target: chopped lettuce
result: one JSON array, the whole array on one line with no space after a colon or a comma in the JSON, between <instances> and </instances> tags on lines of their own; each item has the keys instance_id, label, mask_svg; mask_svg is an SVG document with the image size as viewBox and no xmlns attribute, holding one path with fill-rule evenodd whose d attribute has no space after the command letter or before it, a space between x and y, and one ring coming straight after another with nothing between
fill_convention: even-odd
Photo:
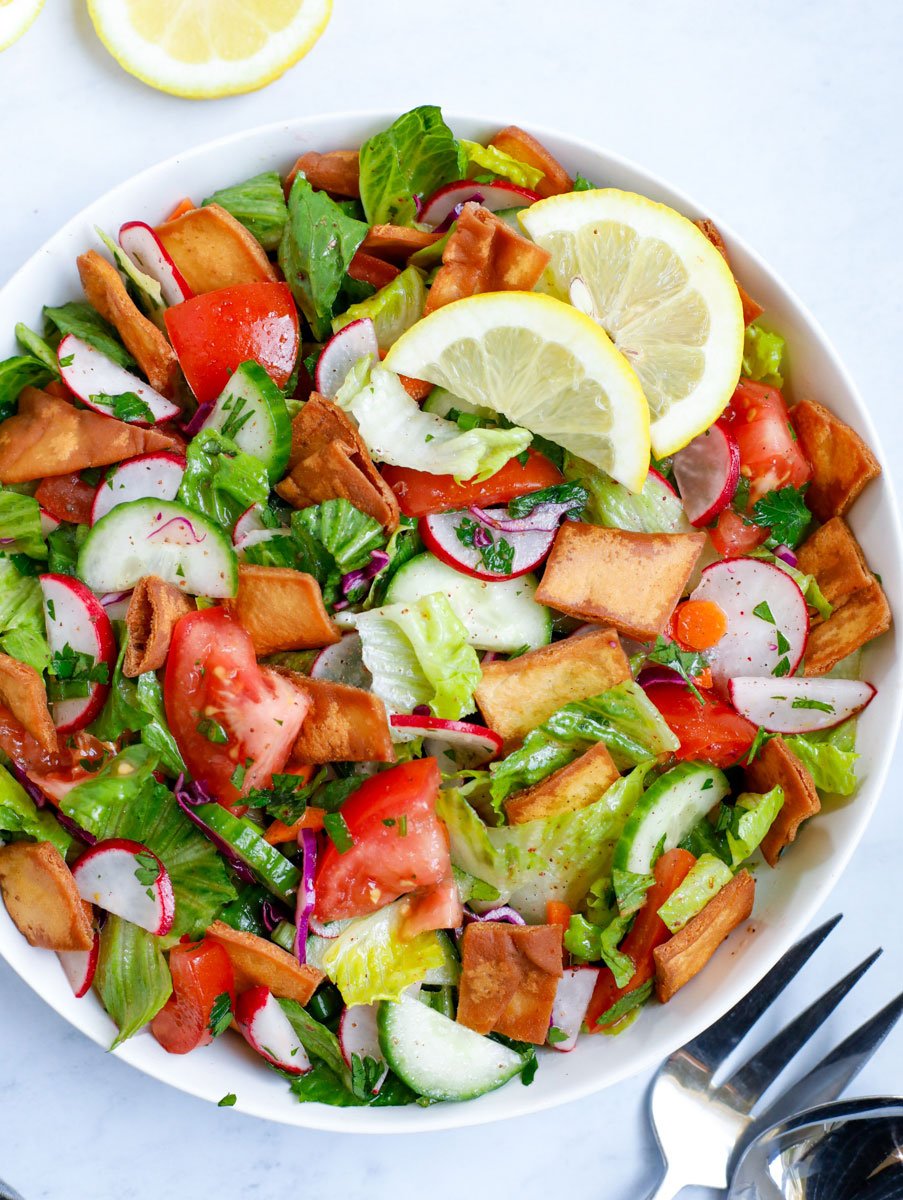
<instances>
[{"instance_id":1,"label":"chopped lettuce","mask_svg":"<svg viewBox=\"0 0 903 1200\"><path fill-rule=\"evenodd\" d=\"M720 858L710 854L703 854L692 867L683 881L659 909L658 914L671 933L676 933L704 908L707 903L733 878L731 870Z\"/></svg>"},{"instance_id":2,"label":"chopped lettuce","mask_svg":"<svg viewBox=\"0 0 903 1200\"><path fill-rule=\"evenodd\" d=\"M368 356L355 365L336 397L336 402L355 419L367 448L375 460L437 474L451 474L457 479L484 479L494 474L511 459L526 450L532 439L530 431L515 426L508 429L475 428L463 432L456 423L423 411L408 394L395 373L378 364L371 365Z\"/></svg>"},{"instance_id":3,"label":"chopped lettuce","mask_svg":"<svg viewBox=\"0 0 903 1200\"><path fill-rule=\"evenodd\" d=\"M563 472L567 480L581 484L589 494L585 519L595 524L634 532L661 533L691 532L691 528L678 495L667 489L652 473L647 474L641 492L633 492L614 480L602 470L568 452L564 458Z\"/></svg>"},{"instance_id":4,"label":"chopped lettuce","mask_svg":"<svg viewBox=\"0 0 903 1200\"><path fill-rule=\"evenodd\" d=\"M612 971L617 987L625 987L635 973L636 965L633 959L617 948L633 923L633 915L614 917L603 926L595 925L580 914L573 914L564 937L564 946L575 957L588 961L600 961Z\"/></svg>"},{"instance_id":5,"label":"chopped lettuce","mask_svg":"<svg viewBox=\"0 0 903 1200\"><path fill-rule=\"evenodd\" d=\"M0 842L5 834L19 834L40 841L51 842L64 856L73 839L56 821L51 810L39 810L27 792L4 767L0 766Z\"/></svg>"},{"instance_id":6,"label":"chopped lettuce","mask_svg":"<svg viewBox=\"0 0 903 1200\"><path fill-rule=\"evenodd\" d=\"M368 609L383 605L390 583L402 566L413 558L423 550L423 544L416 520L401 515L399 526L391 536L385 548L389 560L374 578L372 586L363 607Z\"/></svg>"},{"instance_id":7,"label":"chopped lettuce","mask_svg":"<svg viewBox=\"0 0 903 1200\"><path fill-rule=\"evenodd\" d=\"M245 181L217 191L203 201L203 205L214 203L225 209L249 231L267 251L276 250L279 246L288 215L281 179L276 171L266 171Z\"/></svg>"},{"instance_id":8,"label":"chopped lettuce","mask_svg":"<svg viewBox=\"0 0 903 1200\"><path fill-rule=\"evenodd\" d=\"M117 268L124 277L128 292L145 313L159 322L162 311L166 306L163 298L161 285L158 281L138 268L130 256L126 254L118 244L101 229L95 226L96 232L109 251Z\"/></svg>"},{"instance_id":9,"label":"chopped lettuce","mask_svg":"<svg viewBox=\"0 0 903 1200\"><path fill-rule=\"evenodd\" d=\"M253 504L267 502L270 490L267 468L259 459L240 450L232 440L212 429L204 429L193 438L186 452L186 468L179 488L178 499L190 507L214 520L226 530L231 530L239 516Z\"/></svg>"},{"instance_id":10,"label":"chopped lettuce","mask_svg":"<svg viewBox=\"0 0 903 1200\"><path fill-rule=\"evenodd\" d=\"M460 143L471 166L495 176L508 180L517 186L534 190L544 177L544 173L538 169L518 160L491 144L485 147L480 144L461 139Z\"/></svg>"},{"instance_id":11,"label":"chopped lettuce","mask_svg":"<svg viewBox=\"0 0 903 1200\"><path fill-rule=\"evenodd\" d=\"M291 524L292 532L297 536L305 534L321 546L330 557L340 575L367 566L373 551L382 548L385 538L381 523L359 510L346 499L340 498L325 501L292 514Z\"/></svg>"},{"instance_id":12,"label":"chopped lettuce","mask_svg":"<svg viewBox=\"0 0 903 1200\"><path fill-rule=\"evenodd\" d=\"M442 185L464 178L467 167L467 156L435 105L424 105L403 114L387 129L368 139L360 149L360 192L368 224L393 223L411 225L417 220L418 202L427 198Z\"/></svg>"},{"instance_id":13,"label":"chopped lettuce","mask_svg":"<svg viewBox=\"0 0 903 1200\"><path fill-rule=\"evenodd\" d=\"M736 867L750 856L760 844L768 832L784 803L784 790L779 784L766 793L741 793L733 805L721 810L730 814L725 831L726 840L731 856L731 865Z\"/></svg>"},{"instance_id":14,"label":"chopped lettuce","mask_svg":"<svg viewBox=\"0 0 903 1200\"><path fill-rule=\"evenodd\" d=\"M15 327L15 336L26 355L30 355L43 363L53 378L60 378L58 358L56 353L47 341L23 323L17 323Z\"/></svg>"},{"instance_id":15,"label":"chopped lettuce","mask_svg":"<svg viewBox=\"0 0 903 1200\"><path fill-rule=\"evenodd\" d=\"M83 301L72 301L58 307L47 307L43 310L48 336L59 334L60 339L69 334L75 335L121 366L131 370L138 365L133 357L124 347L114 327L108 322L89 304Z\"/></svg>"},{"instance_id":16,"label":"chopped lettuce","mask_svg":"<svg viewBox=\"0 0 903 1200\"><path fill-rule=\"evenodd\" d=\"M43 559L47 557L47 547L41 530L40 509L38 502L32 497L8 490L0 487L0 552L6 554L22 554L35 558Z\"/></svg>"},{"instance_id":17,"label":"chopped lettuce","mask_svg":"<svg viewBox=\"0 0 903 1200\"><path fill-rule=\"evenodd\" d=\"M42 387L56 376L40 358L29 354L10 357L0 362L0 421L4 420L15 412L20 393L27 386Z\"/></svg>"},{"instance_id":18,"label":"chopped lettuce","mask_svg":"<svg viewBox=\"0 0 903 1200\"><path fill-rule=\"evenodd\" d=\"M784 741L809 770L816 786L820 792L831 795L849 796L856 790L857 782L855 771L855 763L859 756L856 752L856 720L852 718L842 724L829 729L794 735L785 735Z\"/></svg>"},{"instance_id":19,"label":"chopped lettuce","mask_svg":"<svg viewBox=\"0 0 903 1200\"><path fill-rule=\"evenodd\" d=\"M159 1012L172 992L172 980L162 949L161 940L143 929L113 914L108 914L100 935L100 946L94 986L107 1012L118 1027L118 1034L110 1048L115 1048L137 1032Z\"/></svg>"},{"instance_id":20,"label":"chopped lettuce","mask_svg":"<svg viewBox=\"0 0 903 1200\"><path fill-rule=\"evenodd\" d=\"M364 319L372 320L380 351L387 351L401 335L422 317L426 298L426 289L422 270L410 265L388 284L373 295L352 306L332 321L333 333L354 321Z\"/></svg>"},{"instance_id":21,"label":"chopped lettuce","mask_svg":"<svg viewBox=\"0 0 903 1200\"><path fill-rule=\"evenodd\" d=\"M41 672L49 666L50 653L46 635L42 593L38 580L32 575L22 575L12 560L0 555L0 651L24 662Z\"/></svg>"},{"instance_id":22,"label":"chopped lettuce","mask_svg":"<svg viewBox=\"0 0 903 1200\"><path fill-rule=\"evenodd\" d=\"M654 876L650 874L640 874L620 868L615 868L612 873L612 884L619 913L623 916L631 915L640 909L645 900L646 894L654 881Z\"/></svg>"},{"instance_id":23,"label":"chopped lettuce","mask_svg":"<svg viewBox=\"0 0 903 1200\"><path fill-rule=\"evenodd\" d=\"M814 576L804 573L781 558L776 557L770 549L763 546L756 548L749 552L749 556L759 558L772 563L787 574L795 581L802 591L808 607L814 608L822 619L827 620L832 614L833 608L823 594Z\"/></svg>"},{"instance_id":24,"label":"chopped lettuce","mask_svg":"<svg viewBox=\"0 0 903 1200\"><path fill-rule=\"evenodd\" d=\"M785 340L781 335L765 329L755 321L745 329L743 356L741 372L744 377L780 388L783 386L782 363L785 346Z\"/></svg>"}]
</instances>

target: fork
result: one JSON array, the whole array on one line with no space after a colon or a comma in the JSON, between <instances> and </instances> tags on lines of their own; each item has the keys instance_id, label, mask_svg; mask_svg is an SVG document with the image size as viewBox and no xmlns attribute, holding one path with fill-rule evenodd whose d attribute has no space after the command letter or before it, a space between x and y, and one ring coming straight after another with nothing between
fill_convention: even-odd
<instances>
[{"instance_id":1,"label":"fork","mask_svg":"<svg viewBox=\"0 0 903 1200\"><path fill-rule=\"evenodd\" d=\"M760 1100L788 1064L883 951L877 949L784 1028L717 1087L712 1083L717 1071L842 918L839 914L796 943L760 982L720 1020L671 1055L655 1075L649 1095L650 1116L664 1165L659 1183L647 1200L672 1200L688 1184L726 1189L730 1171L740 1152L761 1131L791 1113L837 1098L874 1054L903 1012L903 992L828 1054L823 1060L758 1116L752 1115Z\"/></svg>"}]
</instances>

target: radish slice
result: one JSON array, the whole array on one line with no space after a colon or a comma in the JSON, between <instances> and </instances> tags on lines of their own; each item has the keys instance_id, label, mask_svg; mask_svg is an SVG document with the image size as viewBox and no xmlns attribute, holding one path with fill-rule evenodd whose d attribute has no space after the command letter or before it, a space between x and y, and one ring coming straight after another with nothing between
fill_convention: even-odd
<instances>
[{"instance_id":1,"label":"radish slice","mask_svg":"<svg viewBox=\"0 0 903 1200\"><path fill-rule=\"evenodd\" d=\"M106 593L100 597L100 602L111 622L117 620L125 620L132 595L132 590L127 591L113 592Z\"/></svg>"},{"instance_id":2,"label":"radish slice","mask_svg":"<svg viewBox=\"0 0 903 1200\"><path fill-rule=\"evenodd\" d=\"M673 471L688 518L695 527L705 527L732 502L739 480L740 458L738 445L732 434L717 422L674 455Z\"/></svg>"},{"instance_id":3,"label":"radish slice","mask_svg":"<svg viewBox=\"0 0 903 1200\"><path fill-rule=\"evenodd\" d=\"M146 427L172 419L180 414L180 408L137 376L111 360L82 339L70 334L63 338L58 349L59 366L63 383L88 407L105 416L115 416L112 404L103 402L102 398L115 398L127 393L133 394L147 407L152 419L125 418L128 423Z\"/></svg>"},{"instance_id":4,"label":"radish slice","mask_svg":"<svg viewBox=\"0 0 903 1200\"><path fill-rule=\"evenodd\" d=\"M119 243L122 249L140 269L160 284L163 298L168 306L175 305L193 297L193 293L153 229L142 221L132 221L123 225L119 232Z\"/></svg>"},{"instance_id":5,"label":"radish slice","mask_svg":"<svg viewBox=\"0 0 903 1200\"><path fill-rule=\"evenodd\" d=\"M353 632L344 635L339 642L326 647L315 658L310 671L311 678L344 684L366 690L372 687L372 677L364 664L360 634Z\"/></svg>"},{"instance_id":6,"label":"radish slice","mask_svg":"<svg viewBox=\"0 0 903 1200\"><path fill-rule=\"evenodd\" d=\"M754 723L771 732L792 734L818 731L840 724L864 709L875 696L876 688L864 681L824 677L809 677L778 679L771 677L739 677L730 680L729 697L737 711Z\"/></svg>"},{"instance_id":7,"label":"radish slice","mask_svg":"<svg viewBox=\"0 0 903 1200\"><path fill-rule=\"evenodd\" d=\"M803 657L807 643L809 623L806 601L800 588L788 574L774 564L751 558L732 558L713 563L702 572L700 583L691 594L691 599L712 601L722 609L727 619L727 631L717 644L705 652L717 688L726 695L730 679L743 676L792 676Z\"/></svg>"},{"instance_id":8,"label":"radish slice","mask_svg":"<svg viewBox=\"0 0 903 1200\"><path fill-rule=\"evenodd\" d=\"M41 531L45 539L50 533L59 528L61 521L50 513L45 508L41 507L39 511Z\"/></svg>"},{"instance_id":9,"label":"radish slice","mask_svg":"<svg viewBox=\"0 0 903 1200\"><path fill-rule=\"evenodd\" d=\"M296 1034L288 1018L271 992L265 986L256 986L242 993L238 998L235 1010L235 1017L239 1030L252 1048L273 1065L298 1076L310 1070L311 1064L303 1045Z\"/></svg>"},{"instance_id":10,"label":"radish slice","mask_svg":"<svg viewBox=\"0 0 903 1200\"><path fill-rule=\"evenodd\" d=\"M569 1052L575 1047L584 1018L599 975L599 969L590 967L565 968L559 980L553 1004L550 1023L551 1027L566 1035L564 1039L555 1041L550 1043L555 1050L562 1052Z\"/></svg>"},{"instance_id":11,"label":"radish slice","mask_svg":"<svg viewBox=\"0 0 903 1200\"><path fill-rule=\"evenodd\" d=\"M484 763L497 756L503 745L503 739L493 730L467 722L447 720L431 716L391 714L390 723L397 740L409 740L422 736L456 752L460 751Z\"/></svg>"},{"instance_id":12,"label":"radish slice","mask_svg":"<svg viewBox=\"0 0 903 1200\"><path fill-rule=\"evenodd\" d=\"M248 507L239 517L236 521L232 531L232 537L233 545L237 546L248 536L252 533L260 532L269 528L262 521L261 514L265 506L259 502Z\"/></svg>"},{"instance_id":13,"label":"radish slice","mask_svg":"<svg viewBox=\"0 0 903 1200\"><path fill-rule=\"evenodd\" d=\"M82 898L141 927L158 936L166 935L174 925L175 903L171 879L161 860L143 844L128 839L114 838L98 842L84 853L72 867L72 873Z\"/></svg>"},{"instance_id":14,"label":"radish slice","mask_svg":"<svg viewBox=\"0 0 903 1200\"><path fill-rule=\"evenodd\" d=\"M91 524L94 524L119 504L148 497L171 500L176 498L186 467L185 458L173 452L164 451L145 454L126 460L113 469L97 488L91 511Z\"/></svg>"},{"instance_id":15,"label":"radish slice","mask_svg":"<svg viewBox=\"0 0 903 1200\"><path fill-rule=\"evenodd\" d=\"M255 545L259 544L280 536L287 536L290 531L286 528L273 529L263 528L262 529L254 530L246 534L233 544L237 553L244 551Z\"/></svg>"},{"instance_id":16,"label":"radish slice","mask_svg":"<svg viewBox=\"0 0 903 1200\"><path fill-rule=\"evenodd\" d=\"M91 681L87 682L87 695L51 700L50 707L57 730L62 733L69 733L83 728L100 712L109 690L108 684L116 658L116 645L110 620L105 610L93 593L77 579L66 575L44 574L39 577L43 595L46 633L52 654L67 656L71 651L89 656L92 665L107 664L107 682Z\"/></svg>"},{"instance_id":17,"label":"radish slice","mask_svg":"<svg viewBox=\"0 0 903 1200\"><path fill-rule=\"evenodd\" d=\"M377 1022L378 1004L360 1004L346 1007L341 1016L338 1031L338 1037L342 1055L349 1069L352 1068L354 1054L362 1060L369 1058L383 1064L384 1070L372 1089L373 1095L378 1093L384 1081L388 1071L379 1041Z\"/></svg>"},{"instance_id":18,"label":"radish slice","mask_svg":"<svg viewBox=\"0 0 903 1200\"><path fill-rule=\"evenodd\" d=\"M56 952L68 981L76 998L82 998L90 989L96 970L99 954L100 935L95 930L92 946L88 951L72 951Z\"/></svg>"},{"instance_id":19,"label":"radish slice","mask_svg":"<svg viewBox=\"0 0 903 1200\"><path fill-rule=\"evenodd\" d=\"M428 198L423 207L419 219L422 224L435 229L457 216L457 210L467 202L474 201L493 212L518 207L527 207L540 199L538 193L507 182L499 181L492 184L481 184L467 180L460 180L441 187Z\"/></svg>"},{"instance_id":20,"label":"radish slice","mask_svg":"<svg viewBox=\"0 0 903 1200\"><path fill-rule=\"evenodd\" d=\"M333 399L343 384L350 370L359 359L370 354L375 360L379 360L379 348L374 323L369 317L349 322L327 342L317 362L315 372L315 385L317 392L329 399Z\"/></svg>"},{"instance_id":21,"label":"radish slice","mask_svg":"<svg viewBox=\"0 0 903 1200\"><path fill-rule=\"evenodd\" d=\"M440 560L463 574L485 581L496 581L512 579L531 572L549 555L558 527L557 520L553 529L539 529L504 533L497 527L492 531L483 524L478 522L474 540L485 547L504 540L512 549L511 570L507 572L488 570L483 561L480 544L464 545L456 533L463 521L474 521L465 510L423 516L419 522L419 531L427 548ZM485 515L497 521L507 517L507 509L485 510Z\"/></svg>"}]
</instances>

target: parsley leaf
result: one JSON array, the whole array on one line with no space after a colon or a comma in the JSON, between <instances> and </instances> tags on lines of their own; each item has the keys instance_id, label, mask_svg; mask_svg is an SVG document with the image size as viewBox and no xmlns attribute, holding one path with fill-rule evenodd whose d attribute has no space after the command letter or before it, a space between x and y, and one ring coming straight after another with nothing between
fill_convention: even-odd
<instances>
[{"instance_id":1,"label":"parsley leaf","mask_svg":"<svg viewBox=\"0 0 903 1200\"><path fill-rule=\"evenodd\" d=\"M514 548L503 536L489 546L481 548L481 557L484 565L487 569L500 574L511 574L513 570Z\"/></svg>"},{"instance_id":2,"label":"parsley leaf","mask_svg":"<svg viewBox=\"0 0 903 1200\"><path fill-rule=\"evenodd\" d=\"M683 678L692 693L703 704L703 698L694 682L694 677L699 675L707 669L709 663L700 652L683 650L675 643L666 639L659 635L647 657L646 661L667 667L673 670Z\"/></svg>"},{"instance_id":3,"label":"parsley leaf","mask_svg":"<svg viewBox=\"0 0 903 1200\"><path fill-rule=\"evenodd\" d=\"M324 828L330 839L341 855L345 853L354 845L354 840L341 813L326 813L324 820Z\"/></svg>"},{"instance_id":4,"label":"parsley leaf","mask_svg":"<svg viewBox=\"0 0 903 1200\"><path fill-rule=\"evenodd\" d=\"M789 659L786 655L780 659L772 671L772 675L776 677L782 677L787 676L790 672L790 666Z\"/></svg>"},{"instance_id":5,"label":"parsley leaf","mask_svg":"<svg viewBox=\"0 0 903 1200\"><path fill-rule=\"evenodd\" d=\"M566 1032L553 1025L550 1027L547 1038L548 1045L558 1045L568 1040L569 1036Z\"/></svg>"},{"instance_id":6,"label":"parsley leaf","mask_svg":"<svg viewBox=\"0 0 903 1200\"><path fill-rule=\"evenodd\" d=\"M377 1088L385 1072L385 1064L379 1060L369 1056L362 1056L353 1052L351 1064L351 1086L353 1094L363 1100L370 1100Z\"/></svg>"},{"instance_id":7,"label":"parsley leaf","mask_svg":"<svg viewBox=\"0 0 903 1200\"><path fill-rule=\"evenodd\" d=\"M219 1100L217 1106L220 1107L230 1107L235 1105L237 1098L236 1093L228 1093Z\"/></svg>"},{"instance_id":8,"label":"parsley leaf","mask_svg":"<svg viewBox=\"0 0 903 1200\"><path fill-rule=\"evenodd\" d=\"M754 607L752 611L754 615L770 624L776 624L770 606L764 600Z\"/></svg>"},{"instance_id":9,"label":"parsley leaf","mask_svg":"<svg viewBox=\"0 0 903 1200\"><path fill-rule=\"evenodd\" d=\"M773 546L784 544L794 548L800 543L811 521L811 514L805 502L805 489L788 486L769 493L757 500L747 518L751 523L771 529L766 545Z\"/></svg>"},{"instance_id":10,"label":"parsley leaf","mask_svg":"<svg viewBox=\"0 0 903 1200\"><path fill-rule=\"evenodd\" d=\"M53 651L48 671L51 677L48 683L48 693L53 700L61 700L87 697L91 691L91 684L96 683L105 684L109 682L109 664L105 662L98 662L89 654L75 650L67 642L60 651ZM50 611L52 601L48 601L47 608L52 621L55 614Z\"/></svg>"},{"instance_id":11,"label":"parsley leaf","mask_svg":"<svg viewBox=\"0 0 903 1200\"><path fill-rule=\"evenodd\" d=\"M148 850L143 850L135 854L135 860L137 864L134 874L136 879L140 885L148 889L148 894L152 896L151 888L157 881L160 875L161 865L156 856Z\"/></svg>"},{"instance_id":12,"label":"parsley leaf","mask_svg":"<svg viewBox=\"0 0 903 1200\"><path fill-rule=\"evenodd\" d=\"M144 422L150 425L154 424L154 415L148 404L134 392L126 392L116 395L109 395L101 393L89 395L92 402L110 410L110 415L119 420L126 422Z\"/></svg>"},{"instance_id":13,"label":"parsley leaf","mask_svg":"<svg viewBox=\"0 0 903 1200\"><path fill-rule=\"evenodd\" d=\"M589 492L579 483L564 483L545 488L511 500L508 505L508 514L513 518L521 518L530 514L539 504L567 504L571 511L584 509L589 499Z\"/></svg>"},{"instance_id":14,"label":"parsley leaf","mask_svg":"<svg viewBox=\"0 0 903 1200\"><path fill-rule=\"evenodd\" d=\"M323 781L326 773L325 768L321 768L309 782L299 775L275 773L272 777L272 786L268 788L256 788L251 790L245 801L249 807L263 808L270 817L281 821L287 825L291 825L303 815L307 807L310 797Z\"/></svg>"},{"instance_id":15,"label":"parsley leaf","mask_svg":"<svg viewBox=\"0 0 903 1200\"><path fill-rule=\"evenodd\" d=\"M744 761L746 766L750 764L758 754L762 747L776 735L760 726L758 728L751 746L747 755Z\"/></svg>"},{"instance_id":16,"label":"parsley leaf","mask_svg":"<svg viewBox=\"0 0 903 1200\"><path fill-rule=\"evenodd\" d=\"M215 1038L221 1035L230 1025L233 1016L230 994L224 991L216 997L211 1008L208 1023L208 1028Z\"/></svg>"},{"instance_id":17,"label":"parsley leaf","mask_svg":"<svg viewBox=\"0 0 903 1200\"><path fill-rule=\"evenodd\" d=\"M829 703L809 698L801 697L793 699L791 707L794 709L803 709L814 710L829 713L834 713L835 709L833 705Z\"/></svg>"},{"instance_id":18,"label":"parsley leaf","mask_svg":"<svg viewBox=\"0 0 903 1200\"><path fill-rule=\"evenodd\" d=\"M220 745L227 744L228 740L228 735L222 725L215 720L209 717L205 717L197 722L196 729L198 733L212 743Z\"/></svg>"}]
</instances>

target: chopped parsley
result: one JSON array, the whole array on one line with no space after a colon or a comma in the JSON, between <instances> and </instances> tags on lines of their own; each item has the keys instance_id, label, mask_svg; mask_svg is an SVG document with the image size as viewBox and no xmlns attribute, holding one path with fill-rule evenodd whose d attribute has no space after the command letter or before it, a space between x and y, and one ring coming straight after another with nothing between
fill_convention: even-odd
<instances>
[{"instance_id":1,"label":"chopped parsley","mask_svg":"<svg viewBox=\"0 0 903 1200\"><path fill-rule=\"evenodd\" d=\"M754 615L772 625L776 624L773 614L767 602L764 600L754 607L752 611Z\"/></svg>"},{"instance_id":2,"label":"chopped parsley","mask_svg":"<svg viewBox=\"0 0 903 1200\"><path fill-rule=\"evenodd\" d=\"M589 499L588 491L581 485L576 483L564 483L545 488L511 500L507 506L509 515L513 518L520 518L530 515L539 504L567 504L572 512L584 509Z\"/></svg>"},{"instance_id":3,"label":"chopped parsley","mask_svg":"<svg viewBox=\"0 0 903 1200\"><path fill-rule=\"evenodd\" d=\"M757 500L747 518L749 522L770 529L770 535L766 544L774 546L783 544L792 547L797 546L802 539L811 521L811 514L805 502L805 489L789 486L770 492Z\"/></svg>"},{"instance_id":4,"label":"chopped parsley","mask_svg":"<svg viewBox=\"0 0 903 1200\"><path fill-rule=\"evenodd\" d=\"M237 1098L236 1093L226 1093L218 1102L217 1107L231 1107L235 1105Z\"/></svg>"},{"instance_id":5,"label":"chopped parsley","mask_svg":"<svg viewBox=\"0 0 903 1200\"><path fill-rule=\"evenodd\" d=\"M780 659L772 671L772 675L776 677L782 677L787 676L790 672L790 666L789 659L786 655Z\"/></svg>"},{"instance_id":6,"label":"chopped parsley","mask_svg":"<svg viewBox=\"0 0 903 1200\"><path fill-rule=\"evenodd\" d=\"M243 427L253 416L253 411L246 397L239 396L234 398L230 397L225 400L223 404L224 411L232 410L220 429L222 435L235 441L237 435Z\"/></svg>"},{"instance_id":7,"label":"chopped parsley","mask_svg":"<svg viewBox=\"0 0 903 1200\"><path fill-rule=\"evenodd\" d=\"M748 753L744 761L746 766L750 765L764 745L776 735L760 726L758 728Z\"/></svg>"},{"instance_id":8,"label":"chopped parsley","mask_svg":"<svg viewBox=\"0 0 903 1200\"><path fill-rule=\"evenodd\" d=\"M659 635L656 640L652 649L647 656L646 661L667 667L673 670L683 678L691 692L701 704L705 702L693 679L708 668L708 662L701 653L682 649L675 643Z\"/></svg>"},{"instance_id":9,"label":"chopped parsley","mask_svg":"<svg viewBox=\"0 0 903 1200\"><path fill-rule=\"evenodd\" d=\"M778 653L784 655L788 653L791 647L789 642L780 629L776 630L776 642Z\"/></svg>"},{"instance_id":10,"label":"chopped parsley","mask_svg":"<svg viewBox=\"0 0 903 1200\"><path fill-rule=\"evenodd\" d=\"M91 402L111 411L110 415L119 420L126 422L142 421L150 425L154 424L154 415L147 402L133 392L125 392L117 395L93 394L89 397Z\"/></svg>"},{"instance_id":11,"label":"chopped parsley","mask_svg":"<svg viewBox=\"0 0 903 1200\"><path fill-rule=\"evenodd\" d=\"M486 527L465 515L455 529L456 536L463 545L479 551L481 560L487 570L500 574L511 574L513 570L514 548L503 536L496 540Z\"/></svg>"},{"instance_id":12,"label":"chopped parsley","mask_svg":"<svg viewBox=\"0 0 903 1200\"><path fill-rule=\"evenodd\" d=\"M51 677L49 681L48 692L52 699L61 700L87 697L91 692L91 685L97 683L106 685L109 681L109 663L99 662L89 654L74 650L70 644L66 643L61 650L53 652L48 670ZM53 601L48 601L48 612Z\"/></svg>"},{"instance_id":13,"label":"chopped parsley","mask_svg":"<svg viewBox=\"0 0 903 1200\"><path fill-rule=\"evenodd\" d=\"M142 850L135 854L136 867L134 873L136 879L140 885L146 889L146 894L150 899L154 899L153 885L158 881L161 871L161 865L156 856L147 850Z\"/></svg>"},{"instance_id":14,"label":"chopped parsley","mask_svg":"<svg viewBox=\"0 0 903 1200\"><path fill-rule=\"evenodd\" d=\"M209 717L205 717L197 722L196 729L198 733L212 743L220 745L228 743L228 735L222 725L214 719Z\"/></svg>"},{"instance_id":15,"label":"chopped parsley","mask_svg":"<svg viewBox=\"0 0 903 1200\"><path fill-rule=\"evenodd\" d=\"M569 1036L566 1032L553 1025L550 1027L547 1038L548 1045L558 1045L568 1040Z\"/></svg>"},{"instance_id":16,"label":"chopped parsley","mask_svg":"<svg viewBox=\"0 0 903 1200\"><path fill-rule=\"evenodd\" d=\"M309 782L302 776L286 773L275 773L272 777L272 785L268 788L253 788L245 799L249 807L263 808L269 816L289 826L302 817L306 809L311 795L322 783L326 773L322 767Z\"/></svg>"},{"instance_id":17,"label":"chopped parsley","mask_svg":"<svg viewBox=\"0 0 903 1200\"><path fill-rule=\"evenodd\" d=\"M220 1036L230 1025L233 1015L230 996L228 992L223 992L216 997L211 1008L207 1026L214 1038Z\"/></svg>"},{"instance_id":18,"label":"chopped parsley","mask_svg":"<svg viewBox=\"0 0 903 1200\"><path fill-rule=\"evenodd\" d=\"M324 818L324 827L330 839L340 854L346 853L354 845L354 840L341 813L335 812L326 814Z\"/></svg>"},{"instance_id":19,"label":"chopped parsley","mask_svg":"<svg viewBox=\"0 0 903 1200\"><path fill-rule=\"evenodd\" d=\"M799 697L792 700L791 709L797 709L814 710L832 714L836 711L832 704L809 698Z\"/></svg>"}]
</instances>

